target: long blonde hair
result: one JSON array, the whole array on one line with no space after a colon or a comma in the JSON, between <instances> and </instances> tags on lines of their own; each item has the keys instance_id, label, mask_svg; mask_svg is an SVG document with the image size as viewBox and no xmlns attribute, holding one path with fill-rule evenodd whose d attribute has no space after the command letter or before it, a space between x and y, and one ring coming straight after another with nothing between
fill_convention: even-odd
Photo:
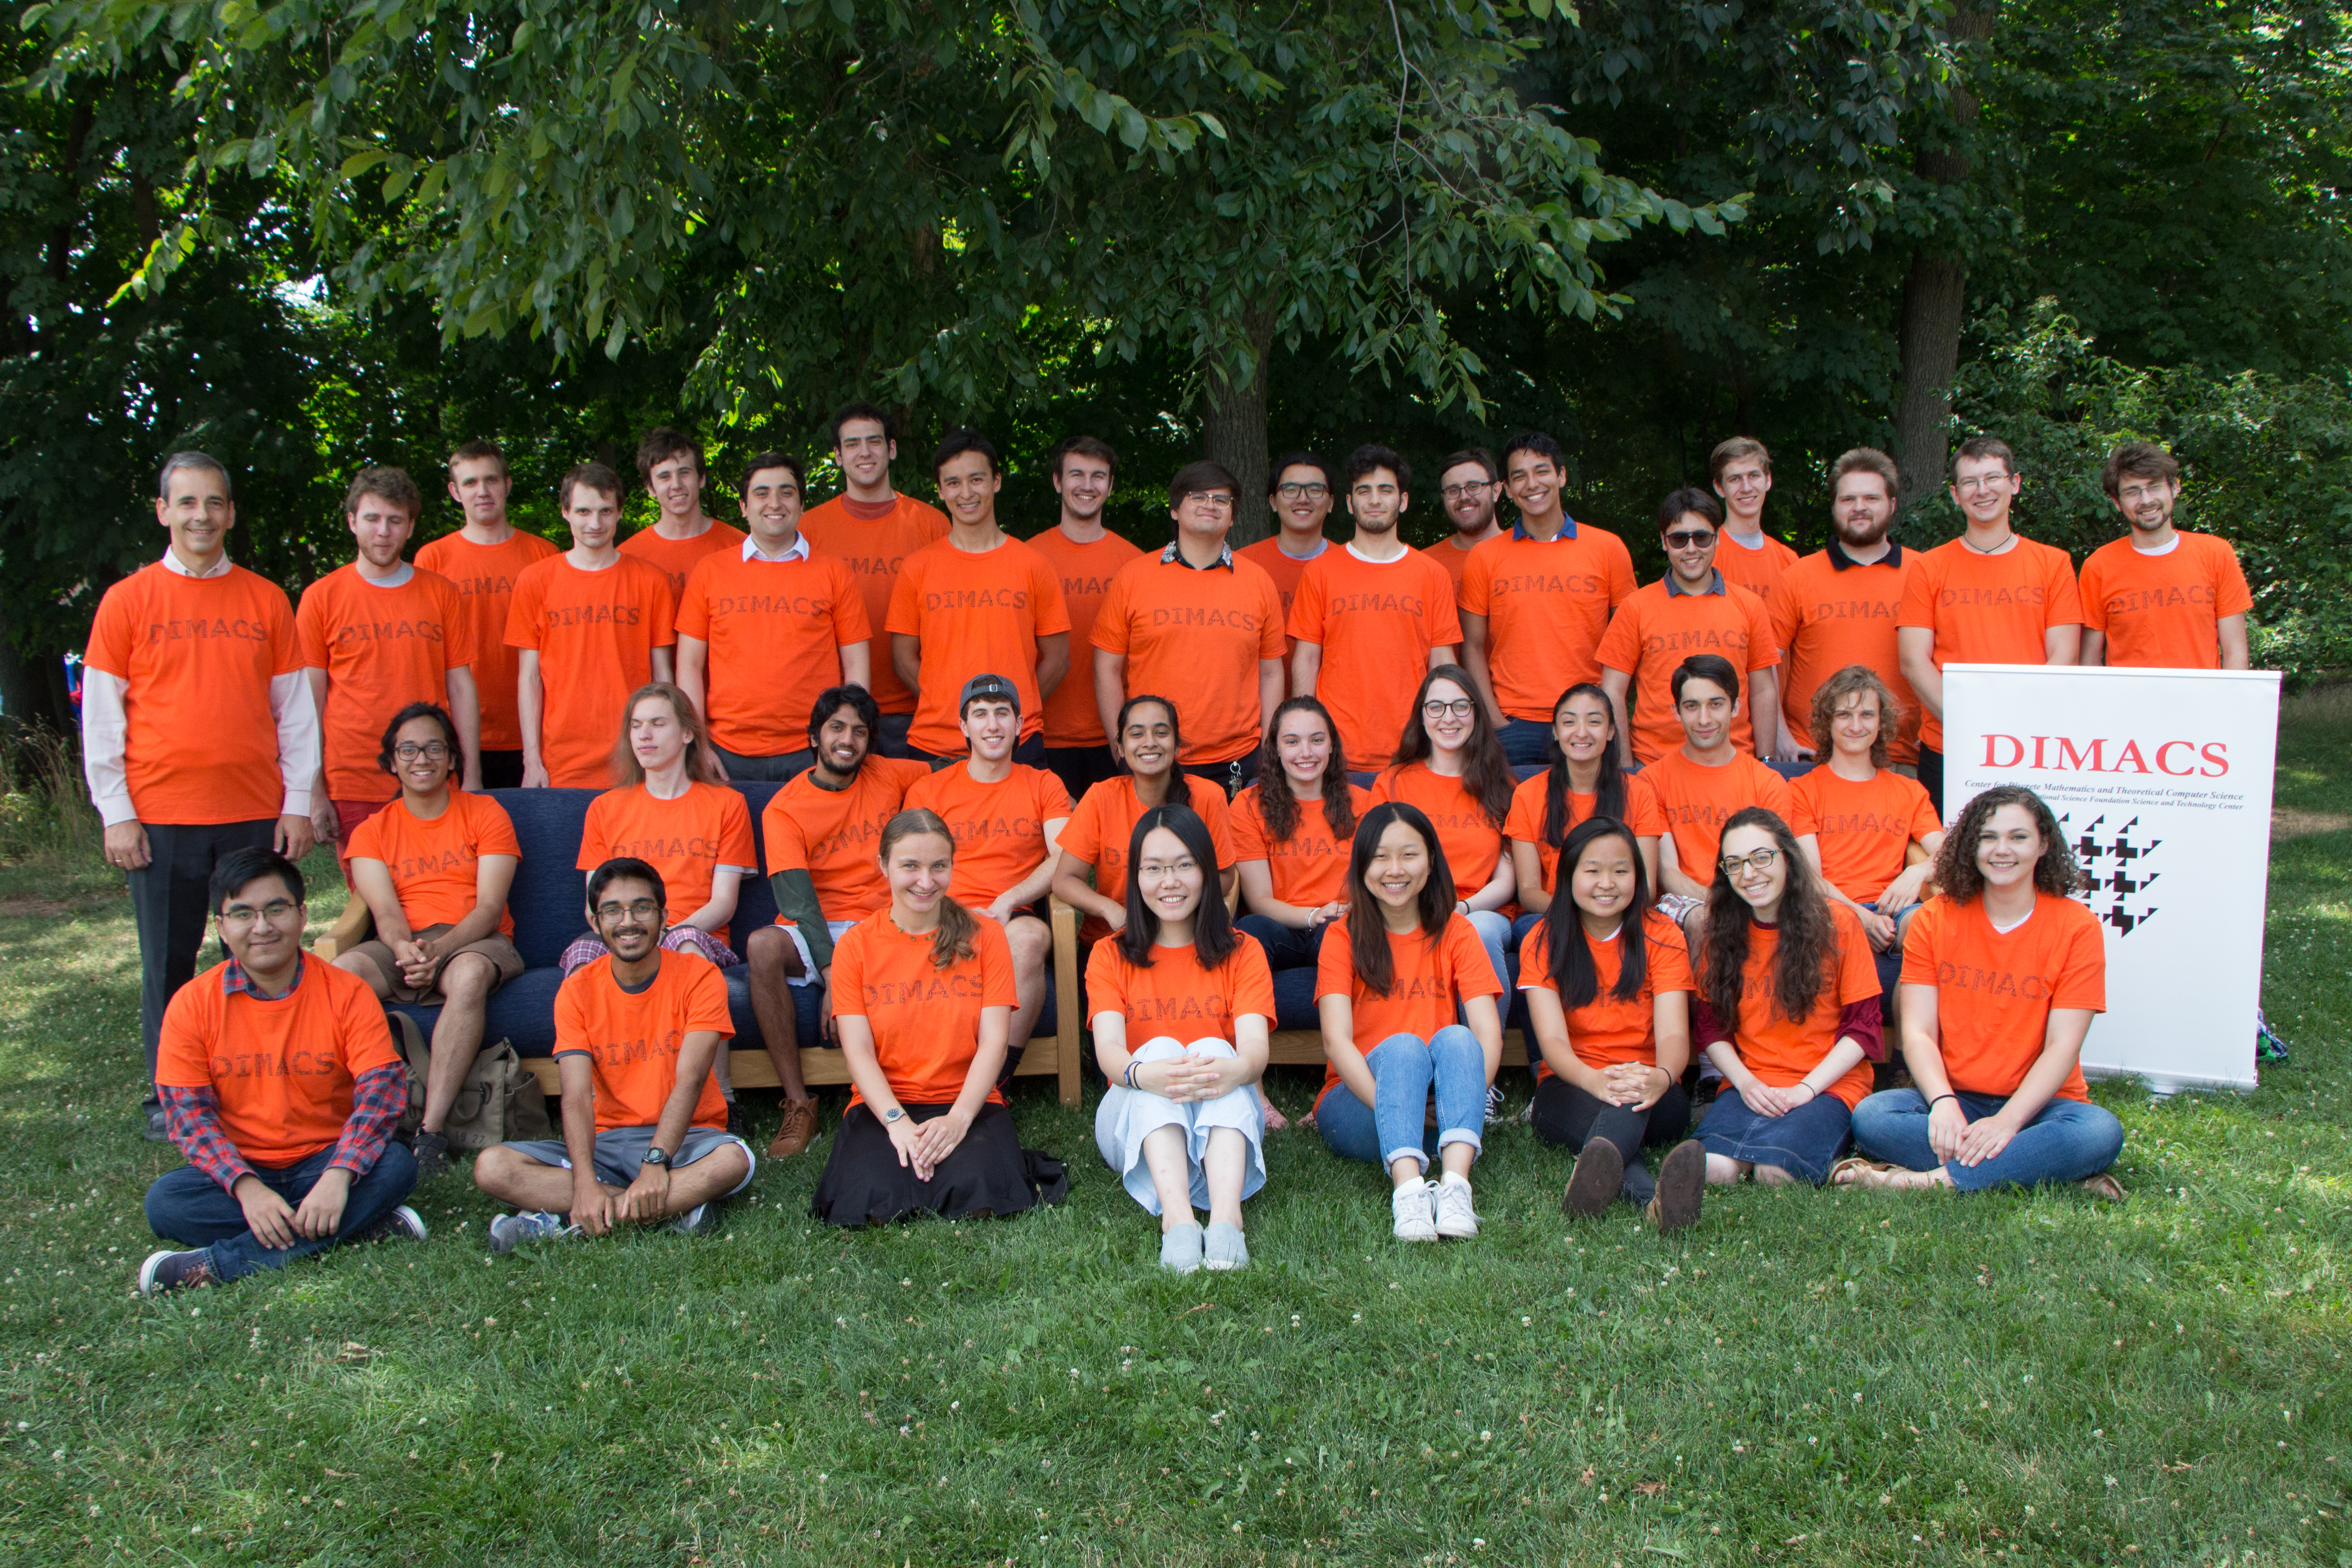
<instances>
[{"instance_id":1,"label":"long blonde hair","mask_svg":"<svg viewBox=\"0 0 2352 1568\"><path fill-rule=\"evenodd\" d=\"M942 893L939 907L939 923L933 935L932 961L935 970L943 970L974 956L977 925L975 917L950 895ZM887 822L880 837L878 858L886 866L894 845L907 837L923 834L941 836L950 843L952 861L955 844L953 833L943 819L931 810L918 808L900 811Z\"/></svg>"},{"instance_id":2,"label":"long blonde hair","mask_svg":"<svg viewBox=\"0 0 2352 1568\"><path fill-rule=\"evenodd\" d=\"M646 774L630 744L629 728L637 705L647 698L659 698L668 703L686 737L685 771L690 782L718 783L707 730L682 690L669 682L653 682L635 689L625 703L611 765L615 788L625 789L643 783Z\"/></svg>"}]
</instances>

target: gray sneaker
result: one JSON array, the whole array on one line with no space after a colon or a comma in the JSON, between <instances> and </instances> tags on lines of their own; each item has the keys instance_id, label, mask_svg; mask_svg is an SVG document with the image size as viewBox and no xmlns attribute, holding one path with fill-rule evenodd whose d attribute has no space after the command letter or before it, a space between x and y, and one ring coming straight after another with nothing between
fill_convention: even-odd
<instances>
[{"instance_id":1,"label":"gray sneaker","mask_svg":"<svg viewBox=\"0 0 2352 1568\"><path fill-rule=\"evenodd\" d=\"M1202 1266L1211 1270L1224 1271L1246 1268L1249 1259L1244 1236L1240 1227L1226 1222L1209 1225L1204 1235Z\"/></svg>"},{"instance_id":2,"label":"gray sneaker","mask_svg":"<svg viewBox=\"0 0 2352 1568\"><path fill-rule=\"evenodd\" d=\"M489 1223L488 1231L491 1251L503 1255L528 1242L558 1239L575 1233L579 1228L567 1225L562 1217L543 1211L526 1211L516 1214L497 1216Z\"/></svg>"},{"instance_id":3,"label":"gray sneaker","mask_svg":"<svg viewBox=\"0 0 2352 1568\"><path fill-rule=\"evenodd\" d=\"M1175 1226L1162 1232L1160 1260L1160 1268L1181 1274L1189 1274L1202 1267L1203 1260L1203 1232L1198 1224L1187 1223Z\"/></svg>"},{"instance_id":4,"label":"gray sneaker","mask_svg":"<svg viewBox=\"0 0 2352 1568\"><path fill-rule=\"evenodd\" d=\"M666 1228L673 1232L684 1236L705 1235L716 1231L719 1213L712 1204L707 1202L698 1205L675 1218Z\"/></svg>"}]
</instances>

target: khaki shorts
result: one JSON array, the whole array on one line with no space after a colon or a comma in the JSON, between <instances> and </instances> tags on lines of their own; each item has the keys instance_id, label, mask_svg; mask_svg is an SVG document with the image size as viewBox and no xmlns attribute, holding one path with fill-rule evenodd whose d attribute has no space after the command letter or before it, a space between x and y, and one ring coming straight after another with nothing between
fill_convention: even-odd
<instances>
[{"instance_id":1,"label":"khaki shorts","mask_svg":"<svg viewBox=\"0 0 2352 1568\"><path fill-rule=\"evenodd\" d=\"M476 954L491 960L497 970L493 991L524 973L525 964L509 937L494 933L445 956L431 982L422 988L411 988L404 983L402 967L388 944L373 939L353 946L347 956L365 957L372 962L388 984L387 999L410 1005L427 1004L440 998L439 975L450 960L460 954ZM446 933L453 927L446 922L414 933L417 940L428 940Z\"/></svg>"}]
</instances>

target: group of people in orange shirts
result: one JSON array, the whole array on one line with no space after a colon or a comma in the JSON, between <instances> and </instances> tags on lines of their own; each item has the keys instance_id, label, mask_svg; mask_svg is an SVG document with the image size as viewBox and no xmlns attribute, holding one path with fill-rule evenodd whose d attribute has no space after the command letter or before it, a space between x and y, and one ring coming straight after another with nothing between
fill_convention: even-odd
<instances>
[{"instance_id":1,"label":"group of people in orange shirts","mask_svg":"<svg viewBox=\"0 0 2352 1568\"><path fill-rule=\"evenodd\" d=\"M1666 575L1638 587L1622 540L1564 513L1561 452L1534 432L1439 465L1450 538L1416 551L1399 538L1413 474L1391 449L1282 456L1268 481L1275 534L1233 549L1238 482L1205 461L1170 481L1171 540L1145 550L1105 528L1118 458L1102 441L1072 436L1048 456L1060 517L1026 542L999 526L1000 455L977 432L952 433L932 455L938 509L893 489L890 418L856 404L832 426L842 494L805 511L803 465L771 451L740 471L741 529L707 516L701 448L665 428L637 454L659 520L623 542L620 476L588 463L562 482L568 551L510 526L505 459L487 442L453 453L447 487L466 523L403 559L423 498L399 470L362 471L346 500L359 559L288 601L228 559L229 476L199 453L166 463L156 504L171 549L105 595L87 654L84 755L110 860L129 873L142 946L153 1134L189 1154L149 1199L157 1234L204 1245L148 1260L148 1289L229 1278L353 1236L424 1228L400 1197L448 1163L443 1129L493 991L521 970L505 906L520 855L495 788L596 787L578 858L590 891L555 1009L565 1136L485 1153L474 1179L518 1209L493 1228L498 1246L637 1219L699 1230L757 1167L728 1083L725 970L740 966L785 1097L771 1158L800 1153L819 1124L800 1070L793 989L813 986L855 1083L815 1202L835 1223L1021 1210L1059 1191L1059 1166L1020 1147L1002 1092L1045 998L1049 893L1083 914L1102 1155L1162 1228L1162 1263L1178 1270L1244 1264L1241 1203L1261 1185L1276 974L1307 967L1329 1066L1312 1118L1333 1152L1388 1168L1399 1239L1475 1236L1472 1186L1514 989L1524 995L1537 1135L1576 1151L1570 1211L1630 1200L1668 1229L1694 1222L1706 1184L1753 1178L1890 1187L2111 1181L2121 1127L2087 1100L2076 1059L2103 993L2102 946L2052 813L2031 791L1999 789L1943 811L1940 668L1949 661L2244 667L2249 594L2226 542L2173 528L2180 471L2159 447L2119 448L2105 478L2129 530L2084 567L2011 531L2015 460L1997 440L1965 443L1951 476L1966 533L1926 552L1895 544L1895 465L1868 448L1836 461L1831 542L1803 559L1761 531L1770 455L1739 438L1658 510ZM331 838L375 932L329 964L303 961L299 857ZM377 1000L441 1003L414 1145L390 1138L406 1092ZM730 946L741 877L766 875L782 915ZM1895 1001L1911 1087L1870 1093ZM761 866L737 781L772 780ZM193 974L208 921L228 956Z\"/></svg>"}]
</instances>

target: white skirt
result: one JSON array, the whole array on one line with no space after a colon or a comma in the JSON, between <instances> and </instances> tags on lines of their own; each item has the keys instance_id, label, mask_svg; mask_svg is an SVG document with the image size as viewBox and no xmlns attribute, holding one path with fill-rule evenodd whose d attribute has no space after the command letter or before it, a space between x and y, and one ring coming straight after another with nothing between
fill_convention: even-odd
<instances>
[{"instance_id":1,"label":"white skirt","mask_svg":"<svg viewBox=\"0 0 2352 1568\"><path fill-rule=\"evenodd\" d=\"M1246 1083L1210 1101L1181 1103L1147 1092L1114 1083L1099 1104L1095 1129L1099 1151L1111 1169L1119 1174L1127 1191L1151 1215L1160 1216L1162 1207L1143 1155L1145 1138L1165 1125L1186 1129L1192 1205L1198 1210L1211 1207L1202 1163L1212 1129L1232 1128L1241 1132L1250 1146L1242 1197L1253 1197L1265 1184L1263 1108L1255 1085ZM1134 1051L1135 1061L1149 1062L1177 1057L1192 1051L1231 1057L1236 1054L1232 1043L1213 1037L1187 1045L1162 1035Z\"/></svg>"}]
</instances>

